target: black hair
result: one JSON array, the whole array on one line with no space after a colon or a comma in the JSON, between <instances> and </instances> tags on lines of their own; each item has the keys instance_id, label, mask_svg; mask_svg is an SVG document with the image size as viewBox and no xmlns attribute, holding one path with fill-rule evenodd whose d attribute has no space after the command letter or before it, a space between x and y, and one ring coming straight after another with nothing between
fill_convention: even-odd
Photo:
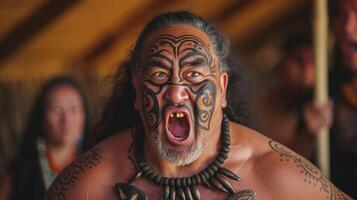
<instances>
[{"instance_id":1,"label":"black hair","mask_svg":"<svg viewBox=\"0 0 357 200\"><path fill-rule=\"evenodd\" d=\"M87 144L86 141L90 133L91 127L91 121L89 105L85 96L85 94L78 82L71 78L63 76L59 77L56 77L50 80L43 85L38 95L30 112L27 123L24 130L23 134L23 138L20 146L20 150L18 154L17 159L35 153L36 149L36 140L40 137L45 137L45 135L43 127L44 121L45 105L48 94L55 89L60 86L67 85L75 89L80 95L84 110L85 114L84 132L83 134L82 149Z\"/></svg>"},{"instance_id":2,"label":"black hair","mask_svg":"<svg viewBox=\"0 0 357 200\"><path fill-rule=\"evenodd\" d=\"M139 66L140 66L138 62L141 55L142 50L145 39L152 33L162 27L171 26L181 24L189 25L198 29L206 33L212 43L215 55L218 57L220 63L221 71L227 71L228 67L227 64L227 60L229 52L229 42L228 38L220 34L217 29L214 25L209 23L196 14L186 11L179 11L177 12L170 12L159 15L152 20L148 23L140 34L138 38L129 61L129 65L134 73Z\"/></svg>"}]
</instances>

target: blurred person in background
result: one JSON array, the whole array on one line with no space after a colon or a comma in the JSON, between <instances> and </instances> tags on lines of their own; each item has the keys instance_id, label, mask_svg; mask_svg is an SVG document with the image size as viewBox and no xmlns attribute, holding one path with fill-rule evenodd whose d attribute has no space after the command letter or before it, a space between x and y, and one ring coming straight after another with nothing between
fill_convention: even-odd
<instances>
[{"instance_id":1,"label":"blurred person in background","mask_svg":"<svg viewBox=\"0 0 357 200\"><path fill-rule=\"evenodd\" d=\"M58 77L51 80L44 85L40 93L30 114L27 125L25 129L21 146L17 156L9 168L2 185L2 196L4 200L13 199L43 199L44 193L57 175L64 167L74 160L81 151L85 144L84 140L90 131L90 126L89 107L85 98L84 93L77 82L71 78L63 77Z\"/></svg>"},{"instance_id":2,"label":"blurred person in background","mask_svg":"<svg viewBox=\"0 0 357 200\"><path fill-rule=\"evenodd\" d=\"M313 101L314 75L314 64L312 46L308 36L304 34L297 34L289 36L283 47L285 54L274 71L271 73L277 74L278 81L275 81L274 84L268 86L266 93L263 97L256 100L257 104L256 108L258 113L262 119L262 132L268 136L288 146L298 153L311 161L314 161L315 145L315 137L323 127L329 127L332 122L332 102L322 104L318 104Z\"/></svg>"},{"instance_id":3,"label":"blurred person in background","mask_svg":"<svg viewBox=\"0 0 357 200\"><path fill-rule=\"evenodd\" d=\"M331 90L335 103L335 118L331 136L331 178L334 183L353 197L357 199L357 0L330 0L330 14L333 30L335 34L335 45L336 55L331 76Z\"/></svg>"}]
</instances>

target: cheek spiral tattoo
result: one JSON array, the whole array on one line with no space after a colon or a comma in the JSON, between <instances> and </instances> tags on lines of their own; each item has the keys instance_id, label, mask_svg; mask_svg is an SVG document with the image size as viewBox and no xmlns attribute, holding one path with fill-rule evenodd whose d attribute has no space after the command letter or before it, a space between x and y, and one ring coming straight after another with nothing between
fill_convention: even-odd
<instances>
[{"instance_id":1,"label":"cheek spiral tattoo","mask_svg":"<svg viewBox=\"0 0 357 200\"><path fill-rule=\"evenodd\" d=\"M195 109L197 114L196 117L198 124L199 127L206 130L209 130L211 120L215 105L216 93L216 86L212 83L204 85L201 89L200 88L197 92L197 96L195 102Z\"/></svg>"},{"instance_id":2,"label":"cheek spiral tattoo","mask_svg":"<svg viewBox=\"0 0 357 200\"><path fill-rule=\"evenodd\" d=\"M157 98L155 93L151 90L145 87L141 90L143 91L142 100L142 107L146 122L147 122L149 128L152 129L157 127L160 121L160 110Z\"/></svg>"},{"instance_id":3,"label":"cheek spiral tattoo","mask_svg":"<svg viewBox=\"0 0 357 200\"><path fill-rule=\"evenodd\" d=\"M45 196L45 200L63 200L67 198L67 193L70 189L74 187L80 173L82 173L98 165L102 158L102 149L96 148L86 152L77 158L77 160L63 170L50 187Z\"/></svg>"},{"instance_id":4,"label":"cheek spiral tattoo","mask_svg":"<svg viewBox=\"0 0 357 200\"><path fill-rule=\"evenodd\" d=\"M280 154L280 162L293 162L296 167L300 169L300 173L305 176L304 181L305 182L316 187L319 187L320 191L324 192L326 195L326 200L340 200L349 199L347 196L334 186L328 182L321 172L313 165L308 161L292 151L283 145L277 142L271 140L269 143L270 147L275 151Z\"/></svg>"}]
</instances>

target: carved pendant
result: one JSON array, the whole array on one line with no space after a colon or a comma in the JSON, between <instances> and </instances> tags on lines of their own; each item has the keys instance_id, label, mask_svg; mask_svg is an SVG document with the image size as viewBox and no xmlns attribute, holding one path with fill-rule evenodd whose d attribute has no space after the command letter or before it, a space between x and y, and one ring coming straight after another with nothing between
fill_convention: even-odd
<instances>
[{"instance_id":1,"label":"carved pendant","mask_svg":"<svg viewBox=\"0 0 357 200\"><path fill-rule=\"evenodd\" d=\"M146 194L138 188L129 184L123 183L117 183L115 186L115 188L120 200L147 200Z\"/></svg>"},{"instance_id":2,"label":"carved pendant","mask_svg":"<svg viewBox=\"0 0 357 200\"><path fill-rule=\"evenodd\" d=\"M256 200L256 192L252 190L242 190L244 191L239 191L228 197L226 200Z\"/></svg>"}]
</instances>

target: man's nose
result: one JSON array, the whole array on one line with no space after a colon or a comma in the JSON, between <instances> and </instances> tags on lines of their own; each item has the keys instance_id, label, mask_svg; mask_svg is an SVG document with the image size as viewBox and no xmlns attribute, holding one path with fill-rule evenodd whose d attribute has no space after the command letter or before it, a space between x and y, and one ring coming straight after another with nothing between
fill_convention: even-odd
<instances>
[{"instance_id":1,"label":"man's nose","mask_svg":"<svg viewBox=\"0 0 357 200\"><path fill-rule=\"evenodd\" d=\"M189 99L189 96L186 90L187 89L186 86L180 85L169 85L165 92L164 97L167 100L175 104L179 104Z\"/></svg>"}]
</instances>

